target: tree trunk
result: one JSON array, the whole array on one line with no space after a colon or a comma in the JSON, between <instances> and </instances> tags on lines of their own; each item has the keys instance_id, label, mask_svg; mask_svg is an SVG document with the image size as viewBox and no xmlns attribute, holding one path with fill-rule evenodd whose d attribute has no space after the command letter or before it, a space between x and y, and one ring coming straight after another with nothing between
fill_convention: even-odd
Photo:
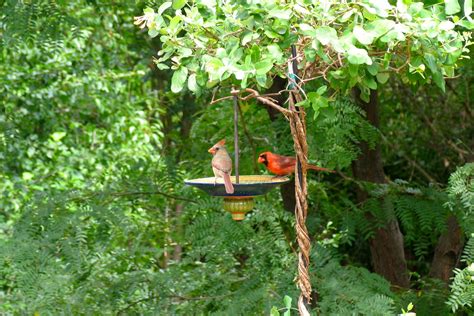
<instances>
[{"instance_id":1,"label":"tree trunk","mask_svg":"<svg viewBox=\"0 0 474 316\"><path fill-rule=\"evenodd\" d=\"M429 275L431 277L441 279L447 283L453 274L453 270L456 266L464 244L462 231L455 216L450 216L447 221L447 231L445 232L439 237L437 246L436 246L433 260Z\"/></svg>"},{"instance_id":2,"label":"tree trunk","mask_svg":"<svg viewBox=\"0 0 474 316\"><path fill-rule=\"evenodd\" d=\"M387 221L384 228L377 229L374 236L370 241L370 249L374 271L387 279L394 285L402 287L409 287L409 281L403 243L403 236L400 230L397 219L394 215L393 208L390 203L382 198L379 205L384 205ZM380 146L378 145L372 150L366 142L361 142L360 147L361 153L357 160L353 162L352 167L355 179L366 182L379 183L387 183L383 169ZM378 110L378 100L376 91L371 90L370 101L367 103L361 100L359 90L354 90L354 95L357 103L366 113L367 119L373 126L378 127L379 123ZM369 197L368 192L358 186L357 191L357 199L359 203L364 203ZM366 216L369 221L375 220L369 212Z\"/></svg>"}]
</instances>

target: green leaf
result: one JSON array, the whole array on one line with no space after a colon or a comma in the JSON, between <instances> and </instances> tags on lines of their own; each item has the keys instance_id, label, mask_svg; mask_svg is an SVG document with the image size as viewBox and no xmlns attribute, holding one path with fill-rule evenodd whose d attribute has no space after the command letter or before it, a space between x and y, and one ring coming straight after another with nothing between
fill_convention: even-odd
<instances>
[{"instance_id":1,"label":"green leaf","mask_svg":"<svg viewBox=\"0 0 474 316\"><path fill-rule=\"evenodd\" d=\"M161 70L165 70L171 68L167 65L162 63L156 62L156 64L157 68Z\"/></svg>"},{"instance_id":2,"label":"green leaf","mask_svg":"<svg viewBox=\"0 0 474 316\"><path fill-rule=\"evenodd\" d=\"M445 11L447 15L452 15L457 13L461 11L461 8L459 4L458 0L444 0L445 4Z\"/></svg>"},{"instance_id":3,"label":"green leaf","mask_svg":"<svg viewBox=\"0 0 474 316\"><path fill-rule=\"evenodd\" d=\"M464 13L465 17L470 17L470 16L472 12L472 0L464 0Z\"/></svg>"},{"instance_id":4,"label":"green leaf","mask_svg":"<svg viewBox=\"0 0 474 316\"><path fill-rule=\"evenodd\" d=\"M244 36L242 37L241 42L244 47L247 43L248 43L252 41L254 33L250 32L246 32Z\"/></svg>"},{"instance_id":5,"label":"green leaf","mask_svg":"<svg viewBox=\"0 0 474 316\"><path fill-rule=\"evenodd\" d=\"M259 75L264 75L270 71L273 67L273 63L271 60L267 59L265 59L255 64L256 74Z\"/></svg>"},{"instance_id":6,"label":"green leaf","mask_svg":"<svg viewBox=\"0 0 474 316\"><path fill-rule=\"evenodd\" d=\"M282 52L280 47L276 44L272 44L268 46L267 47L268 51L275 61L280 62L283 57L283 52Z\"/></svg>"},{"instance_id":7,"label":"green leaf","mask_svg":"<svg viewBox=\"0 0 474 316\"><path fill-rule=\"evenodd\" d=\"M286 20L289 20L291 16L292 12L291 10L287 10L273 9L268 12L269 16L274 18Z\"/></svg>"},{"instance_id":8,"label":"green leaf","mask_svg":"<svg viewBox=\"0 0 474 316\"><path fill-rule=\"evenodd\" d=\"M171 7L172 6L172 2L170 1L166 2L163 2L165 3L161 4L157 12L158 15L162 15L164 11Z\"/></svg>"},{"instance_id":9,"label":"green leaf","mask_svg":"<svg viewBox=\"0 0 474 316\"><path fill-rule=\"evenodd\" d=\"M173 93L177 93L181 91L183 88L187 78L188 73L188 69L185 67L181 66L174 72L172 77L171 84L171 89Z\"/></svg>"},{"instance_id":10,"label":"green leaf","mask_svg":"<svg viewBox=\"0 0 474 316\"><path fill-rule=\"evenodd\" d=\"M388 81L389 77L389 73L387 72L380 72L382 73L377 73L376 77L378 82L382 84L386 83Z\"/></svg>"},{"instance_id":11,"label":"green leaf","mask_svg":"<svg viewBox=\"0 0 474 316\"><path fill-rule=\"evenodd\" d=\"M257 84L262 87L265 88L266 88L267 84L267 76L265 75L257 75L256 78Z\"/></svg>"},{"instance_id":12,"label":"green leaf","mask_svg":"<svg viewBox=\"0 0 474 316\"><path fill-rule=\"evenodd\" d=\"M432 54L426 53L424 54L424 58L430 70L434 73L434 72L438 72L438 66L435 58Z\"/></svg>"},{"instance_id":13,"label":"green leaf","mask_svg":"<svg viewBox=\"0 0 474 316\"><path fill-rule=\"evenodd\" d=\"M383 36L384 35L393 28L394 28L396 24L394 21L390 20L383 19L379 19L369 23L366 29L372 33L377 37Z\"/></svg>"},{"instance_id":14,"label":"green leaf","mask_svg":"<svg viewBox=\"0 0 474 316\"><path fill-rule=\"evenodd\" d=\"M29 172L23 172L22 175L22 179L26 181L33 179L34 176L35 175Z\"/></svg>"},{"instance_id":15,"label":"green leaf","mask_svg":"<svg viewBox=\"0 0 474 316\"><path fill-rule=\"evenodd\" d=\"M363 80L364 85L365 85L372 90L376 90L377 88L377 84L373 77L364 77Z\"/></svg>"},{"instance_id":16,"label":"green leaf","mask_svg":"<svg viewBox=\"0 0 474 316\"><path fill-rule=\"evenodd\" d=\"M66 132L55 132L49 136L56 142L60 142L59 141L66 136Z\"/></svg>"},{"instance_id":17,"label":"green leaf","mask_svg":"<svg viewBox=\"0 0 474 316\"><path fill-rule=\"evenodd\" d=\"M322 95L327 91L327 87L328 86L324 85L320 87L319 87L316 92L317 94Z\"/></svg>"},{"instance_id":18,"label":"green leaf","mask_svg":"<svg viewBox=\"0 0 474 316\"><path fill-rule=\"evenodd\" d=\"M373 41L376 36L376 35L363 29L361 26L357 25L354 28L353 33L355 37L360 43L364 45L368 45L372 44Z\"/></svg>"},{"instance_id":19,"label":"green leaf","mask_svg":"<svg viewBox=\"0 0 474 316\"><path fill-rule=\"evenodd\" d=\"M444 93L445 91L445 81L443 76L441 72L438 71L434 73L433 72L432 77L434 82Z\"/></svg>"},{"instance_id":20,"label":"green leaf","mask_svg":"<svg viewBox=\"0 0 474 316\"><path fill-rule=\"evenodd\" d=\"M218 80L219 80L225 69L223 62L218 58L213 57L206 63L205 68L205 69L208 73L211 81Z\"/></svg>"},{"instance_id":21,"label":"green leaf","mask_svg":"<svg viewBox=\"0 0 474 316\"><path fill-rule=\"evenodd\" d=\"M289 309L290 307L291 309L292 298L290 296L286 295L285 294L284 301L285 307Z\"/></svg>"},{"instance_id":22,"label":"green leaf","mask_svg":"<svg viewBox=\"0 0 474 316\"><path fill-rule=\"evenodd\" d=\"M280 316L280 314L277 307L275 306L273 306L270 312L270 316Z\"/></svg>"},{"instance_id":23,"label":"green leaf","mask_svg":"<svg viewBox=\"0 0 474 316\"><path fill-rule=\"evenodd\" d=\"M376 63L373 64L367 67L368 72L372 75L375 76L378 72L379 65Z\"/></svg>"},{"instance_id":24,"label":"green leaf","mask_svg":"<svg viewBox=\"0 0 474 316\"><path fill-rule=\"evenodd\" d=\"M177 10L182 8L187 2L187 0L173 0L172 3L172 5L173 9Z\"/></svg>"},{"instance_id":25,"label":"green leaf","mask_svg":"<svg viewBox=\"0 0 474 316\"><path fill-rule=\"evenodd\" d=\"M198 90L198 86L196 80L196 74L194 73L190 75L188 79L188 89L193 92L197 92Z\"/></svg>"},{"instance_id":26,"label":"green leaf","mask_svg":"<svg viewBox=\"0 0 474 316\"><path fill-rule=\"evenodd\" d=\"M315 28L308 24L303 23L299 25L299 26L301 30L303 35L310 36L315 36Z\"/></svg>"},{"instance_id":27,"label":"green leaf","mask_svg":"<svg viewBox=\"0 0 474 316\"><path fill-rule=\"evenodd\" d=\"M340 19L341 22L345 22L349 20L353 13L356 12L354 9L352 9L350 10L343 14L343 15Z\"/></svg>"},{"instance_id":28,"label":"green leaf","mask_svg":"<svg viewBox=\"0 0 474 316\"><path fill-rule=\"evenodd\" d=\"M156 37L159 33L159 30L155 29L149 29L148 31L148 35L152 38Z\"/></svg>"},{"instance_id":29,"label":"green leaf","mask_svg":"<svg viewBox=\"0 0 474 316\"><path fill-rule=\"evenodd\" d=\"M361 49L354 46L351 46L348 51L348 60L350 63L359 65L360 64L364 64L371 65L372 61L368 54L368 53L365 49Z\"/></svg>"},{"instance_id":30,"label":"green leaf","mask_svg":"<svg viewBox=\"0 0 474 316\"><path fill-rule=\"evenodd\" d=\"M325 26L318 28L315 32L315 36L319 42L323 45L327 45L332 41L334 41L338 39L336 30L332 28L327 26Z\"/></svg>"}]
</instances>

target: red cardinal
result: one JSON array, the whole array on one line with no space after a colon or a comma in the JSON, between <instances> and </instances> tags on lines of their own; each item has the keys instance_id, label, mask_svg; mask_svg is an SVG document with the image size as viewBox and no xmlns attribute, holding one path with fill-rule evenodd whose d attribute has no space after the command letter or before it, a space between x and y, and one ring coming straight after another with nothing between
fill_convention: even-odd
<instances>
[{"instance_id":1,"label":"red cardinal","mask_svg":"<svg viewBox=\"0 0 474 316\"><path fill-rule=\"evenodd\" d=\"M212 160L212 166L215 177L215 183L217 182L217 178L223 178L225 186L226 193L230 194L234 194L234 188L232 184L230 176L232 169L232 161L225 147L225 139L223 139L217 143L207 151L214 156Z\"/></svg>"},{"instance_id":2,"label":"red cardinal","mask_svg":"<svg viewBox=\"0 0 474 316\"><path fill-rule=\"evenodd\" d=\"M294 157L284 156L276 154L269 152L264 152L259 155L258 162L264 164L269 171L274 174L278 176L284 176L289 175L295 172L296 158ZM323 171L330 172L334 173L334 171L329 169L319 167L314 165L308 164L306 168L318 171Z\"/></svg>"}]
</instances>

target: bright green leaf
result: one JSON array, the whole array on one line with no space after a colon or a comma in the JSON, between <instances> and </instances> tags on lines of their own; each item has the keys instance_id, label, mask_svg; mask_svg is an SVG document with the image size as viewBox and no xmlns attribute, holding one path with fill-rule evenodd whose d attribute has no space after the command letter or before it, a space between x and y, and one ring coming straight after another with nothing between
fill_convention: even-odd
<instances>
[{"instance_id":1,"label":"bright green leaf","mask_svg":"<svg viewBox=\"0 0 474 316\"><path fill-rule=\"evenodd\" d=\"M470 16L472 12L472 0L464 0L464 14L466 17L470 17Z\"/></svg>"},{"instance_id":2,"label":"bright green leaf","mask_svg":"<svg viewBox=\"0 0 474 316\"><path fill-rule=\"evenodd\" d=\"M172 77L171 84L171 89L173 93L177 93L181 91L183 88L187 78L188 73L188 69L185 67L181 66L174 72Z\"/></svg>"},{"instance_id":3,"label":"bright green leaf","mask_svg":"<svg viewBox=\"0 0 474 316\"><path fill-rule=\"evenodd\" d=\"M446 14L451 15L455 14L461 11L461 8L459 4L458 0L444 0L445 4L445 10Z\"/></svg>"},{"instance_id":4,"label":"bright green leaf","mask_svg":"<svg viewBox=\"0 0 474 316\"><path fill-rule=\"evenodd\" d=\"M267 59L266 59L259 62L255 63L256 74L259 75L264 75L270 71L273 68L273 64L271 60Z\"/></svg>"},{"instance_id":5,"label":"bright green leaf","mask_svg":"<svg viewBox=\"0 0 474 316\"><path fill-rule=\"evenodd\" d=\"M291 308L292 298L290 296L286 295L284 297L284 303L286 308Z\"/></svg>"},{"instance_id":6,"label":"bright green leaf","mask_svg":"<svg viewBox=\"0 0 474 316\"><path fill-rule=\"evenodd\" d=\"M172 3L172 5L173 9L177 10L182 8L187 2L187 0L173 0Z\"/></svg>"},{"instance_id":7,"label":"bright green leaf","mask_svg":"<svg viewBox=\"0 0 474 316\"><path fill-rule=\"evenodd\" d=\"M22 175L22 179L26 181L30 180L35 176L32 173L28 172L23 172Z\"/></svg>"},{"instance_id":8,"label":"bright green leaf","mask_svg":"<svg viewBox=\"0 0 474 316\"><path fill-rule=\"evenodd\" d=\"M283 53L278 45L274 44L270 44L272 45L267 46L267 48L271 56L278 62L283 58Z\"/></svg>"},{"instance_id":9,"label":"bright green leaf","mask_svg":"<svg viewBox=\"0 0 474 316\"><path fill-rule=\"evenodd\" d=\"M319 28L315 30L315 36L319 42L323 45L328 45L331 41L336 40L338 39L336 30L330 27L324 26Z\"/></svg>"},{"instance_id":10,"label":"bright green leaf","mask_svg":"<svg viewBox=\"0 0 474 316\"><path fill-rule=\"evenodd\" d=\"M348 51L348 61L353 64L359 65L360 64L365 64L370 65L372 64L372 60L369 56L367 51L365 49L361 49L354 46L352 46Z\"/></svg>"},{"instance_id":11,"label":"bright green leaf","mask_svg":"<svg viewBox=\"0 0 474 316\"><path fill-rule=\"evenodd\" d=\"M327 91L327 87L328 86L324 85L320 87L319 87L316 92L317 94L322 95Z\"/></svg>"},{"instance_id":12,"label":"bright green leaf","mask_svg":"<svg viewBox=\"0 0 474 316\"><path fill-rule=\"evenodd\" d=\"M60 142L59 141L66 136L66 132L55 132L49 136L56 142Z\"/></svg>"},{"instance_id":13,"label":"bright green leaf","mask_svg":"<svg viewBox=\"0 0 474 316\"><path fill-rule=\"evenodd\" d=\"M161 4L157 12L158 15L162 15L164 11L171 7L172 6L172 2L168 1L169 2L163 2L165 3Z\"/></svg>"},{"instance_id":14,"label":"bright green leaf","mask_svg":"<svg viewBox=\"0 0 474 316\"><path fill-rule=\"evenodd\" d=\"M383 36L384 35L394 27L396 23L391 20L381 19L369 23L366 29L372 33L377 37Z\"/></svg>"},{"instance_id":15,"label":"bright green leaf","mask_svg":"<svg viewBox=\"0 0 474 316\"><path fill-rule=\"evenodd\" d=\"M159 33L159 30L155 29L150 29L152 28L148 29L148 35L152 38L156 37Z\"/></svg>"},{"instance_id":16,"label":"bright green leaf","mask_svg":"<svg viewBox=\"0 0 474 316\"><path fill-rule=\"evenodd\" d=\"M315 28L308 24L303 23L299 25L299 26L301 30L303 35L311 36L315 36Z\"/></svg>"},{"instance_id":17,"label":"bright green leaf","mask_svg":"<svg viewBox=\"0 0 474 316\"><path fill-rule=\"evenodd\" d=\"M273 306L270 312L270 316L280 316L280 314L277 307L275 306Z\"/></svg>"},{"instance_id":18,"label":"bright green leaf","mask_svg":"<svg viewBox=\"0 0 474 316\"><path fill-rule=\"evenodd\" d=\"M196 80L196 75L197 74L193 73L189 76L188 81L188 89L193 92L197 92L198 90L198 86Z\"/></svg>"},{"instance_id":19,"label":"bright green leaf","mask_svg":"<svg viewBox=\"0 0 474 316\"><path fill-rule=\"evenodd\" d=\"M376 35L363 29L361 26L357 25L354 28L353 33L355 37L360 43L364 45L368 45L372 44L373 41L376 36Z\"/></svg>"},{"instance_id":20,"label":"bright green leaf","mask_svg":"<svg viewBox=\"0 0 474 316\"><path fill-rule=\"evenodd\" d=\"M290 19L292 13L291 10L287 10L273 9L268 12L269 16L272 17L279 19L288 20Z\"/></svg>"},{"instance_id":21,"label":"bright green leaf","mask_svg":"<svg viewBox=\"0 0 474 316\"><path fill-rule=\"evenodd\" d=\"M247 43L248 43L252 41L254 33L250 32L246 32L244 36L242 37L241 42L244 47Z\"/></svg>"}]
</instances>

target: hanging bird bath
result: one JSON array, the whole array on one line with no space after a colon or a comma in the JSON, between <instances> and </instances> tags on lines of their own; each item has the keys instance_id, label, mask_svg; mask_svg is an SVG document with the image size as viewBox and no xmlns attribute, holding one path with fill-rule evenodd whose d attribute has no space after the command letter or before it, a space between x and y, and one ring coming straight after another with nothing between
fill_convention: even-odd
<instances>
[{"instance_id":1,"label":"hanging bird bath","mask_svg":"<svg viewBox=\"0 0 474 316\"><path fill-rule=\"evenodd\" d=\"M232 214L233 220L239 221L245 219L245 214L254 208L254 197L265 194L272 189L280 185L290 181L288 177L277 177L269 175L239 175L239 148L238 125L238 101L237 92L233 88L232 95L233 93L234 131L234 164L235 176L231 176L231 181L234 187L234 193L230 194L226 193L224 183L222 178L215 179L214 177L201 178L190 180L185 180L185 184L199 188L212 196L218 196L224 198L223 208Z\"/></svg>"},{"instance_id":2,"label":"hanging bird bath","mask_svg":"<svg viewBox=\"0 0 474 316\"><path fill-rule=\"evenodd\" d=\"M238 182L235 176L230 177L234 186L234 194L228 194L226 193L224 184L222 179L218 179L215 185L215 177L202 178L190 180L185 180L186 184L199 188L212 196L224 197L224 209L232 214L232 218L235 220L242 220L245 218L245 214L253 208L254 204L254 197L265 194L272 189L291 180L286 177L276 177L269 175L241 175Z\"/></svg>"}]
</instances>

